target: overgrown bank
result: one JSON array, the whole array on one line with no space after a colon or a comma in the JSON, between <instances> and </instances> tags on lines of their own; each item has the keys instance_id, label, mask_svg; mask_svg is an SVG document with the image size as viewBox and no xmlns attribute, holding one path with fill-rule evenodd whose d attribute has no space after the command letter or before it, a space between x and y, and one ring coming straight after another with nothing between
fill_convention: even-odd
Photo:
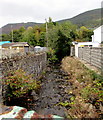
<instances>
[{"instance_id":1,"label":"overgrown bank","mask_svg":"<svg viewBox=\"0 0 103 120\"><path fill-rule=\"evenodd\" d=\"M8 96L8 101L9 101L8 105L16 105L24 107L28 109L29 110L34 110L38 113L47 115L48 114L54 114L68 118L103 118L103 90L102 86L103 84L103 78L99 75L98 75L94 72L88 69L80 62L76 59L71 57L67 57L63 59L61 67L59 66L61 65L53 66L48 66L45 73L43 73L41 77L39 79L39 83L37 82L33 79L31 79L31 75L29 76L25 76L25 74L23 71L19 70L13 73L12 74L11 76L7 77L7 84L11 87L12 91L12 97Z\"/></svg>"},{"instance_id":2,"label":"overgrown bank","mask_svg":"<svg viewBox=\"0 0 103 120\"><path fill-rule=\"evenodd\" d=\"M71 105L69 106L71 107L68 111L68 117L79 118L103 118L103 77L99 75L85 67L82 63L75 58L69 57L67 57L63 59L62 63L62 67L67 73L68 71L69 77L69 81L72 85L72 89L67 92L70 93L71 93L75 95L75 96Z\"/></svg>"}]
</instances>

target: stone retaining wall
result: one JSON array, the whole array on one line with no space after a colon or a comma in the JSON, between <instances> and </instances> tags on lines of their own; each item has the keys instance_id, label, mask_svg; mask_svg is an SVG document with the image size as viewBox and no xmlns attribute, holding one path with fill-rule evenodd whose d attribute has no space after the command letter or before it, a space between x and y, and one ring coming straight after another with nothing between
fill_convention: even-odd
<instances>
[{"instance_id":1,"label":"stone retaining wall","mask_svg":"<svg viewBox=\"0 0 103 120\"><path fill-rule=\"evenodd\" d=\"M45 51L44 53L40 53L36 54L32 53L26 54L22 56L16 56L11 58L5 59L4 58L1 62L0 60L0 69L1 79L4 77L5 75L6 77L7 72L19 69L23 69L26 73L27 75L32 74L34 74L34 78L36 78L46 69L47 57ZM1 91L0 95L0 99L2 99L2 93L4 98L5 95L5 92L7 88L6 86L2 86L2 79L1 81L0 79L0 93ZM2 103L2 100L1 101Z\"/></svg>"}]
</instances>

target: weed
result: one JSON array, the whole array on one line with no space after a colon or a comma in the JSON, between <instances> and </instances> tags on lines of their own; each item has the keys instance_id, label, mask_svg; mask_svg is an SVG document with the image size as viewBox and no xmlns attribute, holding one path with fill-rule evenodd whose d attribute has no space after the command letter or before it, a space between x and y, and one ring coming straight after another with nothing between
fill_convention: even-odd
<instances>
[{"instance_id":1,"label":"weed","mask_svg":"<svg viewBox=\"0 0 103 120\"><path fill-rule=\"evenodd\" d=\"M75 104L71 105L71 110L70 108L69 112L71 111L74 115L79 116L79 115L82 116L88 116L88 110L81 107L82 106L82 102L80 101L84 101L86 103L88 102L95 106L95 107L99 109L100 104L103 102L103 76L100 75L93 71L89 69L83 64L78 60L76 58L66 57L62 60L62 67L65 71L69 73L71 80L70 80L72 84L72 88L71 93L75 94L76 98L78 97L76 96L81 96L79 97L83 99L81 100L79 99L77 104L77 100L76 100L73 98L71 98ZM62 105L66 105L64 104L62 103ZM92 114L92 113L93 112L89 113Z\"/></svg>"},{"instance_id":2,"label":"weed","mask_svg":"<svg viewBox=\"0 0 103 120\"><path fill-rule=\"evenodd\" d=\"M32 79L32 75L26 75L24 71L20 69L19 70L13 71L8 74L8 77L6 77L5 82L6 85L8 85L10 92L8 95L8 97L13 97L13 96L17 97L21 97L25 94L29 92L31 90L35 90L39 88L40 88L40 82L35 81L37 80Z\"/></svg>"}]
</instances>

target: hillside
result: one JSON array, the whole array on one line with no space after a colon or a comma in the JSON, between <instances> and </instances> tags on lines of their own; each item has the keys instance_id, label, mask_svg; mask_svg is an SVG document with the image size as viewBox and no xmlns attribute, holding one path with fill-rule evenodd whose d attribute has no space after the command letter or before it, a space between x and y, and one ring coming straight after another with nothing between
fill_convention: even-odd
<instances>
[{"instance_id":1,"label":"hillside","mask_svg":"<svg viewBox=\"0 0 103 120\"><path fill-rule=\"evenodd\" d=\"M70 21L74 24L78 25L80 27L81 26L85 26L90 28L94 28L100 26L101 24L101 8L97 9L96 9L85 12L78 15L72 18L68 19L66 19L58 21L59 22ZM102 18L103 20L103 15Z\"/></svg>"},{"instance_id":2,"label":"hillside","mask_svg":"<svg viewBox=\"0 0 103 120\"><path fill-rule=\"evenodd\" d=\"M18 23L8 24L4 26L1 28L0 29L2 29L2 33L6 33L6 34L10 33L11 29L16 30L14 29L18 29L23 26L26 28L30 26L33 26L41 24L39 23L32 22L29 22L25 23ZM12 29L11 27L12 25Z\"/></svg>"},{"instance_id":3,"label":"hillside","mask_svg":"<svg viewBox=\"0 0 103 120\"><path fill-rule=\"evenodd\" d=\"M60 22L70 21L74 24L78 25L80 27L81 26L85 26L89 28L93 28L97 27L101 25L101 18L102 18L103 21L103 16L101 17L101 8L97 9L96 9L85 12L78 15L72 18L68 19L66 19L58 21L56 22L62 23ZM9 33L11 30L11 24L13 29L18 29L23 26L26 28L30 26L33 26L41 24L39 23L32 22L28 22L26 23L20 23L8 24L2 27L2 33ZM1 27L0 29L1 31Z\"/></svg>"}]
</instances>

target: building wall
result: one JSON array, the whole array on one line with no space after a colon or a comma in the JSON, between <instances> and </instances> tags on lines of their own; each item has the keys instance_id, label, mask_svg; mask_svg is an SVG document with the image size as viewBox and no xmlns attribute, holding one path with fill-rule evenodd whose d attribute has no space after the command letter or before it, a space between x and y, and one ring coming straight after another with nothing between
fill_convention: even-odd
<instances>
[{"instance_id":1,"label":"building wall","mask_svg":"<svg viewBox=\"0 0 103 120\"><path fill-rule=\"evenodd\" d=\"M75 56L78 57L78 45L75 45Z\"/></svg>"},{"instance_id":2,"label":"building wall","mask_svg":"<svg viewBox=\"0 0 103 120\"><path fill-rule=\"evenodd\" d=\"M94 30L94 35L92 37L92 42L96 42L101 43L103 41L102 37L103 35L103 31L102 30L103 26L100 26L100 27Z\"/></svg>"}]
</instances>

